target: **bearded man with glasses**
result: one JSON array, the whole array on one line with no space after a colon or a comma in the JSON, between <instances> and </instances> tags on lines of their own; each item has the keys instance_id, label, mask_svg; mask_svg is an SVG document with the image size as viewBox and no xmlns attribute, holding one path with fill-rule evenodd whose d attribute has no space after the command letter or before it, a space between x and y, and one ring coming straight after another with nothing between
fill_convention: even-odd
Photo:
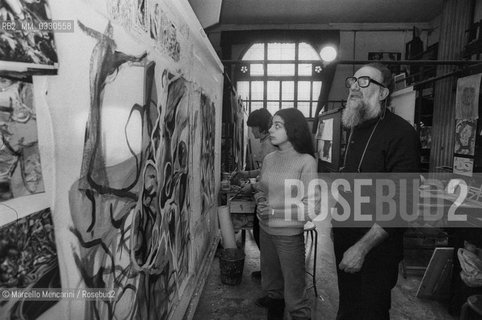
<instances>
[{"instance_id":1,"label":"bearded man with glasses","mask_svg":"<svg viewBox=\"0 0 482 320\"><path fill-rule=\"evenodd\" d=\"M393 86L392 74L388 68L378 62L361 67L353 77L346 78L345 85L349 90L346 107L342 115L342 124L351 131L344 157L342 172L354 173L354 180L361 173L400 172L419 172L419 139L415 130L407 121L387 110L391 90ZM351 225L333 219L333 238L338 276L339 298L338 320L383 320L390 319L391 289L396 285L398 274L398 267L403 255L403 228L394 228L378 222L361 223L353 220ZM374 214L376 200L372 197L369 204L361 207L362 214ZM338 213L344 210L337 204ZM351 201L357 201L351 193ZM372 189L370 193L375 194Z\"/></svg>"}]
</instances>

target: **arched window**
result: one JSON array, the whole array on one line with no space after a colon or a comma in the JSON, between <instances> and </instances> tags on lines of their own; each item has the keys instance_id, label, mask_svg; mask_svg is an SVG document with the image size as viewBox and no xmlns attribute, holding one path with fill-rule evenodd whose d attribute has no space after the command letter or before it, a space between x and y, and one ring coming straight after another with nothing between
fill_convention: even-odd
<instances>
[{"instance_id":1,"label":"arched window","mask_svg":"<svg viewBox=\"0 0 482 320\"><path fill-rule=\"evenodd\" d=\"M273 114L280 109L293 107L298 109L308 118L313 118L322 85L322 64L319 56L315 49L309 44L304 42L289 42L285 43L269 42L252 44L241 58L242 62L236 66L236 77L237 91L247 105L249 112L261 108L266 108Z\"/></svg>"}]
</instances>

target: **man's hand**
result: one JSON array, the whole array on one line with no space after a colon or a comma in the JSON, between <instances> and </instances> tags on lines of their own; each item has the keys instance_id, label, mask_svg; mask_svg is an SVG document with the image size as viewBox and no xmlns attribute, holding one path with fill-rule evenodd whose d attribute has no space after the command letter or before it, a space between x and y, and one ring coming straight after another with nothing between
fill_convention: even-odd
<instances>
[{"instance_id":1,"label":"man's hand","mask_svg":"<svg viewBox=\"0 0 482 320\"><path fill-rule=\"evenodd\" d=\"M339 269L348 273L354 273L360 271L363 265L367 251L363 246L358 243L356 243L343 253L343 258L339 265Z\"/></svg>"}]
</instances>

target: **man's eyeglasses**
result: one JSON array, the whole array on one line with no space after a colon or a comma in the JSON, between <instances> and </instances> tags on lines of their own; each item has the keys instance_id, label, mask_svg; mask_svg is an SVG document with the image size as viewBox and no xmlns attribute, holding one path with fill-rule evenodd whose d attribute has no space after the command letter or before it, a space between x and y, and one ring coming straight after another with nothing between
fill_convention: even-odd
<instances>
[{"instance_id":1,"label":"man's eyeglasses","mask_svg":"<svg viewBox=\"0 0 482 320\"><path fill-rule=\"evenodd\" d=\"M384 88L386 88L386 86L379 82L373 79L368 76L362 76L357 78L355 77L347 77L345 81L345 84L346 88L350 88L354 83L358 82L359 87L364 88L368 87L371 84L369 83L374 83Z\"/></svg>"}]
</instances>

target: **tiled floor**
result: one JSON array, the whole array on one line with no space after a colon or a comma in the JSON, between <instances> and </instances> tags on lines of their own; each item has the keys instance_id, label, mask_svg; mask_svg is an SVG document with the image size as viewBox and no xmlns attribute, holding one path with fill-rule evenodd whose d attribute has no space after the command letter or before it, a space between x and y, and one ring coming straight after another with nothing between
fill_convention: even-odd
<instances>
[{"instance_id":1,"label":"tiled floor","mask_svg":"<svg viewBox=\"0 0 482 320\"><path fill-rule=\"evenodd\" d=\"M213 262L212 267L194 316L194 320L251 320L266 319L266 310L255 305L254 300L262 295L260 284L251 279L251 272L259 269L259 252L249 232L248 233L245 248L246 255L242 283L238 286L229 286L222 284L220 279L219 260L216 256ZM324 223L316 222L319 231L317 273L317 282L318 292L321 298L314 299L313 289L309 291L312 298L312 319L335 319L338 302L337 284L332 245L329 235L329 230ZM410 276L405 280L400 276L397 286L392 291L392 300L391 319L398 320L456 320L447 313L444 306L435 301L421 300L415 297L421 278ZM307 282L312 280L307 276Z\"/></svg>"}]
</instances>

